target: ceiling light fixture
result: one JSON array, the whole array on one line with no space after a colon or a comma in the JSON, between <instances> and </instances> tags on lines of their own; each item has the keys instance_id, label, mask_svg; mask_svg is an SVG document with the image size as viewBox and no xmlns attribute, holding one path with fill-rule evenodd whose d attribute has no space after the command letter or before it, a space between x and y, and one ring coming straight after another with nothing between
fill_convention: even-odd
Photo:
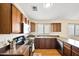
<instances>
[{"instance_id":1,"label":"ceiling light fixture","mask_svg":"<svg viewBox=\"0 0 79 59\"><path fill-rule=\"evenodd\" d=\"M45 3L44 6L46 8L51 7L52 4L50 3Z\"/></svg>"}]
</instances>

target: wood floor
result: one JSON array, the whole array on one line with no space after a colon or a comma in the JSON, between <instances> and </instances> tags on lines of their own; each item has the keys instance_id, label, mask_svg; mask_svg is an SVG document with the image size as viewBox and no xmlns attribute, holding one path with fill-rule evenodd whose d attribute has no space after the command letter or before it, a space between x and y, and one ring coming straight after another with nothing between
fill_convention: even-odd
<instances>
[{"instance_id":1,"label":"wood floor","mask_svg":"<svg viewBox=\"0 0 79 59\"><path fill-rule=\"evenodd\" d=\"M61 54L55 49L36 49L33 55L36 56L61 56Z\"/></svg>"}]
</instances>

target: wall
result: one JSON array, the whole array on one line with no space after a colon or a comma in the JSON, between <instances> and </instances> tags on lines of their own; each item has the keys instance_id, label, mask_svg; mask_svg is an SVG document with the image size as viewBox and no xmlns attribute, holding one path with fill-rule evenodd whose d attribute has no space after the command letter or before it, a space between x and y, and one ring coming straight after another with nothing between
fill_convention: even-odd
<instances>
[{"instance_id":1,"label":"wall","mask_svg":"<svg viewBox=\"0 0 79 59\"><path fill-rule=\"evenodd\" d=\"M27 34L0 34L0 42L6 42L7 44L7 40L10 40L10 42L13 38L24 35L25 36L29 35Z\"/></svg>"},{"instance_id":2,"label":"wall","mask_svg":"<svg viewBox=\"0 0 79 59\"><path fill-rule=\"evenodd\" d=\"M59 32L54 32L48 34L52 35L57 34L61 36L62 37L68 37L68 29L67 31L68 27L68 23L74 23L79 24L79 20L70 20L66 19L68 20L51 20L41 21L37 21L31 20L32 22L39 23L61 23L61 28L62 26L61 31L62 32L57 33ZM36 31L37 29L37 24L36 26ZM36 33L31 33L34 34L38 34Z\"/></svg>"}]
</instances>

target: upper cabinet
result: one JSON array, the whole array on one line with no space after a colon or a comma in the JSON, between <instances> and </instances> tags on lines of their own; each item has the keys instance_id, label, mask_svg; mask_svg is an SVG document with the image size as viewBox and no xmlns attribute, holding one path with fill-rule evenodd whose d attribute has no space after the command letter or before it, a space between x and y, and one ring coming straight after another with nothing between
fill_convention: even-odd
<instances>
[{"instance_id":1,"label":"upper cabinet","mask_svg":"<svg viewBox=\"0 0 79 59\"><path fill-rule=\"evenodd\" d=\"M51 31L54 32L61 32L61 23L52 23L51 26Z\"/></svg>"},{"instance_id":2,"label":"upper cabinet","mask_svg":"<svg viewBox=\"0 0 79 59\"><path fill-rule=\"evenodd\" d=\"M31 30L31 32L35 32L35 23L34 22L30 22Z\"/></svg>"},{"instance_id":3,"label":"upper cabinet","mask_svg":"<svg viewBox=\"0 0 79 59\"><path fill-rule=\"evenodd\" d=\"M12 7L12 20L11 18L12 22L12 33L20 33L21 31L21 13L14 5L10 6Z\"/></svg>"},{"instance_id":4,"label":"upper cabinet","mask_svg":"<svg viewBox=\"0 0 79 59\"><path fill-rule=\"evenodd\" d=\"M21 23L23 23L27 24L28 22L27 23L27 19L22 13L21 17L22 17Z\"/></svg>"},{"instance_id":5,"label":"upper cabinet","mask_svg":"<svg viewBox=\"0 0 79 59\"><path fill-rule=\"evenodd\" d=\"M11 21L12 17L11 14L12 16L11 9L11 4L4 3L0 3L0 34L5 34L13 32L12 31L11 24L12 22Z\"/></svg>"},{"instance_id":6,"label":"upper cabinet","mask_svg":"<svg viewBox=\"0 0 79 59\"><path fill-rule=\"evenodd\" d=\"M27 18L23 15L22 14L19 9L16 8L16 6L10 3L0 3L0 34L4 34L15 33L22 33L23 31L22 30L23 26L21 25L22 21L23 23L27 23Z\"/></svg>"}]
</instances>

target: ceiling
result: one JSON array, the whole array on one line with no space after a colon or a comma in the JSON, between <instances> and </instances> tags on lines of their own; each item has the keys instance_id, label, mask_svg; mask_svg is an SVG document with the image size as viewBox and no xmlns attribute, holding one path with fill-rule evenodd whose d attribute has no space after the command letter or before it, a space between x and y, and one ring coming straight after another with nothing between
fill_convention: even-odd
<instances>
[{"instance_id":1,"label":"ceiling","mask_svg":"<svg viewBox=\"0 0 79 59\"><path fill-rule=\"evenodd\" d=\"M25 14L26 15L30 18L34 20L48 20L61 19L79 19L79 3L52 3L50 7L46 8L44 6L45 3L17 3L21 8L21 10L22 8ZM33 8L31 7L36 6L37 7L37 11L33 11Z\"/></svg>"}]
</instances>

